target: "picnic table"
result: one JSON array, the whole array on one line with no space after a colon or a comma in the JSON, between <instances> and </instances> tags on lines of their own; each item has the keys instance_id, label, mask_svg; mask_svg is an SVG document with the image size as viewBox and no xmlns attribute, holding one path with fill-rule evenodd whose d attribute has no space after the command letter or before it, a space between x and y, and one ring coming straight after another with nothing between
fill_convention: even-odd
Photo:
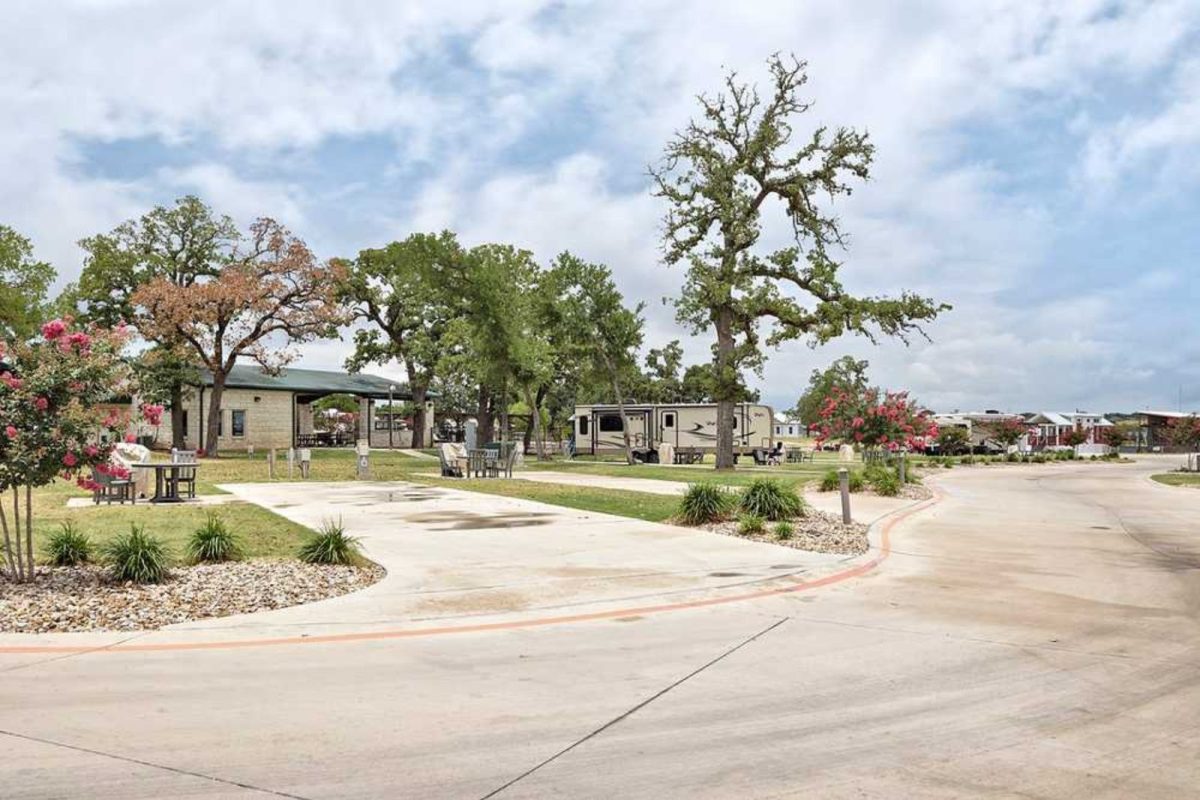
<instances>
[{"instance_id":1,"label":"picnic table","mask_svg":"<svg viewBox=\"0 0 1200 800\"><path fill-rule=\"evenodd\" d=\"M199 468L199 463L147 462L130 463L130 468L135 469L153 470L155 474L155 493L150 499L150 503L174 503L183 502L185 498L179 494L179 485L181 481L189 484L189 471L191 476L190 484L193 488L195 471Z\"/></svg>"},{"instance_id":2,"label":"picnic table","mask_svg":"<svg viewBox=\"0 0 1200 800\"><path fill-rule=\"evenodd\" d=\"M807 451L796 448L786 450L786 455L788 463L801 463L807 460L811 462L815 460L813 451Z\"/></svg>"},{"instance_id":3,"label":"picnic table","mask_svg":"<svg viewBox=\"0 0 1200 800\"><path fill-rule=\"evenodd\" d=\"M704 457L703 451L693 447L675 449L674 463L678 465L689 465L701 463Z\"/></svg>"}]
</instances>

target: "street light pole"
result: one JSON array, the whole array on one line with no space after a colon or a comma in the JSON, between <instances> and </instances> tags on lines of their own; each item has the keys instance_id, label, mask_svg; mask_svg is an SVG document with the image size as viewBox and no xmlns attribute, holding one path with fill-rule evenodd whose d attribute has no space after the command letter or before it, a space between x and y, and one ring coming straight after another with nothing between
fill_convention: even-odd
<instances>
[{"instance_id":1,"label":"street light pole","mask_svg":"<svg viewBox=\"0 0 1200 800\"><path fill-rule=\"evenodd\" d=\"M388 390L389 394L388 425L388 429L389 449L394 449L394 405L393 394L396 387L393 385L389 385Z\"/></svg>"}]
</instances>

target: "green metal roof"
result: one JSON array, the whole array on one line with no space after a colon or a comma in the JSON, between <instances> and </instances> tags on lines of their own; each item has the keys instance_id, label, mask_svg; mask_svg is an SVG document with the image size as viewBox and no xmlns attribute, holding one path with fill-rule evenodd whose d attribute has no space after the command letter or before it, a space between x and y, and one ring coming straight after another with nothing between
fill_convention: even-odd
<instances>
[{"instance_id":1,"label":"green metal roof","mask_svg":"<svg viewBox=\"0 0 1200 800\"><path fill-rule=\"evenodd\" d=\"M394 386L393 398L399 400L411 400L411 394L406 384L371 375L306 369L285 368L277 374L268 373L258 366L248 365L237 365L231 371L226 382L226 388L255 389L285 391L307 394L328 394L343 393L379 399L387 399L390 386ZM202 380L205 386L212 386L211 372L201 370Z\"/></svg>"}]
</instances>

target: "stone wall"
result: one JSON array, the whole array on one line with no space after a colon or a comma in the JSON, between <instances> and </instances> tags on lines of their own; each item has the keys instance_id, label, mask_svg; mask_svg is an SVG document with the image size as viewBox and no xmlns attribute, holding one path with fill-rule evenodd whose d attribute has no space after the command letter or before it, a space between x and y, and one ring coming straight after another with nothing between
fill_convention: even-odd
<instances>
[{"instance_id":1,"label":"stone wall","mask_svg":"<svg viewBox=\"0 0 1200 800\"><path fill-rule=\"evenodd\" d=\"M293 445L293 396L291 392L254 389L227 389L222 396L222 434L218 442L220 449L228 451L244 450L250 445L260 452L273 448L287 448ZM186 426L185 436L187 449L197 449L201 438L201 427L206 425L211 396L206 390L203 396L205 417L201 418L200 393L196 391L190 400L185 402ZM155 448L170 449L172 439L171 414L168 409L163 415L163 424L159 427ZM243 436L233 436L233 414L236 410L246 412Z\"/></svg>"}]
</instances>

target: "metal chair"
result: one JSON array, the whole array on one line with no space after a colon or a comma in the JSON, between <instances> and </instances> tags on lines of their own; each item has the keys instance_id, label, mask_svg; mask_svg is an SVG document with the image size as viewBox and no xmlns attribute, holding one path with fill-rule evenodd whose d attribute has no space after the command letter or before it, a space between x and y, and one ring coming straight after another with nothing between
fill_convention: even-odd
<instances>
[{"instance_id":1,"label":"metal chair","mask_svg":"<svg viewBox=\"0 0 1200 800\"><path fill-rule=\"evenodd\" d=\"M126 478L117 478L110 474L93 471L92 475L93 487L93 501L97 506L103 499L109 506L114 499L123 505L128 499L132 504L136 504L136 495L133 481Z\"/></svg>"},{"instance_id":2,"label":"metal chair","mask_svg":"<svg viewBox=\"0 0 1200 800\"><path fill-rule=\"evenodd\" d=\"M176 485L176 493L183 495L178 488L182 485L185 489L189 498L196 498L196 483L197 469L180 469L175 472L173 479ZM172 450L172 464L198 464L198 453L194 450Z\"/></svg>"}]
</instances>

